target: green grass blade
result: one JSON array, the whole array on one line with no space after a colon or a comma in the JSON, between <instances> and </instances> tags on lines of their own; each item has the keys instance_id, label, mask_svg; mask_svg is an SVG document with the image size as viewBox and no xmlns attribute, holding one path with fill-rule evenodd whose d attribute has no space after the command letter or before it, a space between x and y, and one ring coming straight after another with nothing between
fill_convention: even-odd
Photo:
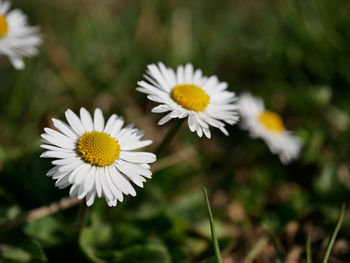
<instances>
[{"instance_id":1,"label":"green grass blade","mask_svg":"<svg viewBox=\"0 0 350 263\"><path fill-rule=\"evenodd\" d=\"M210 223L211 233L212 237L213 245L215 252L217 260L218 263L223 263L223 261L220 252L216 236L215 228L213 220L213 218L212 214L208 197L207 193L206 188L203 188L206 201L209 218Z\"/></svg>"},{"instance_id":2,"label":"green grass blade","mask_svg":"<svg viewBox=\"0 0 350 263\"><path fill-rule=\"evenodd\" d=\"M345 204L342 205L342 206L340 215L335 229L330 239L328 244L324 255L322 261L322 263L327 263L331 253L333 247L335 242L336 237L340 229L343 222L345 211Z\"/></svg>"},{"instance_id":3,"label":"green grass blade","mask_svg":"<svg viewBox=\"0 0 350 263\"><path fill-rule=\"evenodd\" d=\"M307 263L312 263L311 247L310 235L308 235L307 240L306 249Z\"/></svg>"},{"instance_id":4,"label":"green grass blade","mask_svg":"<svg viewBox=\"0 0 350 263\"><path fill-rule=\"evenodd\" d=\"M263 235L253 247L249 252L246 257L244 261L244 263L252 263L257 255L259 254L264 247L268 241L269 239L268 235Z\"/></svg>"}]
</instances>

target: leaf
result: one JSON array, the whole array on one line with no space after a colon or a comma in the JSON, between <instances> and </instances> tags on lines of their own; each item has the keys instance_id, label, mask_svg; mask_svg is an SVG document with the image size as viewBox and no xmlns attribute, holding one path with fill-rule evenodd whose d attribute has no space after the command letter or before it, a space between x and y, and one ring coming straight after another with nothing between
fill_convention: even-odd
<instances>
[{"instance_id":1,"label":"leaf","mask_svg":"<svg viewBox=\"0 0 350 263\"><path fill-rule=\"evenodd\" d=\"M3 245L0 250L0 262L2 262L1 259L4 259L6 263L7 262L17 262L21 263L28 262L42 263L47 262L47 259L45 254L40 243L39 243L35 241L25 241L24 243L23 241L19 247L16 247Z\"/></svg>"},{"instance_id":2,"label":"leaf","mask_svg":"<svg viewBox=\"0 0 350 263\"><path fill-rule=\"evenodd\" d=\"M131 248L129 248L123 251L120 260L118 260L118 263L152 263L156 262L159 263L170 263L171 259L169 253L165 247L161 245L138 245Z\"/></svg>"},{"instance_id":3,"label":"leaf","mask_svg":"<svg viewBox=\"0 0 350 263\"><path fill-rule=\"evenodd\" d=\"M42 218L27 224L24 229L26 234L37 240L39 240L44 247L48 247L57 245L66 241L69 236L69 232L67 230L66 226L64 225L58 220L53 216L49 216Z\"/></svg>"}]
</instances>

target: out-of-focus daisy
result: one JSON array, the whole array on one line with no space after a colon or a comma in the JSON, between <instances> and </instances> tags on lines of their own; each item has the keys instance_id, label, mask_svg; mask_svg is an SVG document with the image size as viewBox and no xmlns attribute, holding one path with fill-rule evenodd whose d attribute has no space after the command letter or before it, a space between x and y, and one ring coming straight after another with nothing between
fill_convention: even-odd
<instances>
[{"instance_id":1,"label":"out-of-focus daisy","mask_svg":"<svg viewBox=\"0 0 350 263\"><path fill-rule=\"evenodd\" d=\"M193 133L195 130L200 138L204 133L209 139L211 136L209 125L218 128L226 135L229 135L225 127L225 122L231 125L235 124L238 120L238 114L235 94L227 90L228 85L224 82L220 82L216 76L207 77L202 75L201 69L194 70L192 64L181 65L177 67L176 73L173 69L165 67L163 63L158 63L158 65L152 64L148 66L147 72L144 76L147 81L139 81L137 90L148 95L148 99L161 104L152 109L152 112L159 113L169 112L157 123L161 126L173 118L183 118L188 117L188 126Z\"/></svg>"},{"instance_id":2,"label":"out-of-focus daisy","mask_svg":"<svg viewBox=\"0 0 350 263\"><path fill-rule=\"evenodd\" d=\"M45 132L42 136L44 144L40 146L46 150L40 157L53 158L57 159L51 163L55 166L46 174L56 180L55 185L61 189L71 185L70 192L71 198L76 196L80 199L86 198L86 204L89 206L93 204L96 196L101 197L103 194L109 206L116 206L117 200L123 202L123 195L131 195L135 197L136 193L131 183L132 182L142 188L146 178L151 178L152 173L148 164L156 161L156 157L153 153L133 151L153 143L149 140L140 140L144 132L134 128L132 123L123 128L124 122L122 118L114 114L109 118L106 124L101 110L97 108L94 113L93 120L89 112L84 108L80 108L80 119L72 110L67 110L65 113L68 124L57 119L52 119L54 125L58 131L48 128L44 128Z\"/></svg>"},{"instance_id":3,"label":"out-of-focus daisy","mask_svg":"<svg viewBox=\"0 0 350 263\"><path fill-rule=\"evenodd\" d=\"M0 53L7 56L14 67L19 70L23 69L25 67L23 57L30 57L36 55L38 52L37 46L41 43L41 38L38 33L40 28L27 25L27 18L21 11L17 9L10 11L9 12L10 4L8 1L4 1L0 0Z\"/></svg>"},{"instance_id":4,"label":"out-of-focus daisy","mask_svg":"<svg viewBox=\"0 0 350 263\"><path fill-rule=\"evenodd\" d=\"M271 111L265 109L264 102L259 98L253 97L251 94L247 93L240 96L238 104L241 117L241 127L249 131L252 138L262 138L266 143L272 153L279 155L280 159L283 164L286 164L295 159L299 156L300 151L302 144L299 138L295 136L289 131L285 127L279 115Z\"/></svg>"}]
</instances>

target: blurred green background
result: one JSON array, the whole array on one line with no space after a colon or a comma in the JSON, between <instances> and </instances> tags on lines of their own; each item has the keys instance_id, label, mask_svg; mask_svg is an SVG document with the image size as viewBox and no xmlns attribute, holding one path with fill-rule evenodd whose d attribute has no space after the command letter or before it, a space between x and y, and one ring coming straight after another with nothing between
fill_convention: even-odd
<instances>
[{"instance_id":1,"label":"blurred green background","mask_svg":"<svg viewBox=\"0 0 350 263\"><path fill-rule=\"evenodd\" d=\"M53 117L64 119L64 112L68 107L77 112L82 105L91 111L99 106L107 117L113 113L123 115L128 123L133 122L137 128L146 130L146 138L155 140L149 151L154 150L171 124L159 128L156 124L161 116L149 112L155 105L135 90L137 81L141 80L147 64L162 61L171 68L189 61L209 75L215 74L237 94L248 91L263 98L268 108L281 114L288 129L293 130L305 141L301 159L284 167L276 156L272 156L263 141L252 139L236 125L229 128L230 138L213 129L213 139L199 138L184 126L155 167L157 171L134 198L127 198L115 208L109 208L104 200L97 200L90 210L89 221L82 234L80 251L74 244L77 222L78 206L0 233L0 262L178 262L214 262L207 213L201 187L207 186L216 223L219 241L225 263L242 262L306 262L305 245L309 233L314 261L319 262L336 223L341 203L349 203L350 177L349 144L350 140L349 117L350 55L349 2L344 0L242 1L127 0L107 1L79 0L15 0L12 5L26 12L32 25L40 25L44 40L39 57L27 59L25 71L15 71L4 56L0 58L0 223L10 220L31 209L52 203L68 195L68 189L58 190L45 174L51 166L50 161L40 159L40 135ZM350 262L350 219L348 210L329 262Z\"/></svg>"}]
</instances>

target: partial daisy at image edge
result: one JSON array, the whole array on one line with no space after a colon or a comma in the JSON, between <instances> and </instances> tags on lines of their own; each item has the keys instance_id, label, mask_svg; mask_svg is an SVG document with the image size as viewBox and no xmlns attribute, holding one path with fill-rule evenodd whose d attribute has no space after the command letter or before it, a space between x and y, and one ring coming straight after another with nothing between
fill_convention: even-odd
<instances>
[{"instance_id":1,"label":"partial daisy at image edge","mask_svg":"<svg viewBox=\"0 0 350 263\"><path fill-rule=\"evenodd\" d=\"M167 113L159 120L158 125L162 125L173 119L178 118L180 119L187 118L189 128L191 132L196 132L199 137L205 136L211 138L210 126L217 128L222 131L225 135L229 135L225 127L226 124L233 125L239 120L238 107L236 103L237 99L235 93L227 90L228 86L227 82L220 82L215 75L208 77L203 75L200 69L194 69L191 63L184 65L179 65L176 70L166 67L161 61L157 64L151 64L147 66L146 74L143 75L145 80L139 81L137 89L138 91L146 94L148 99L160 104L151 110L155 113Z\"/></svg>"},{"instance_id":2,"label":"partial daisy at image edge","mask_svg":"<svg viewBox=\"0 0 350 263\"><path fill-rule=\"evenodd\" d=\"M252 138L259 138L263 139L272 153L278 155L282 163L287 164L299 157L302 146L302 140L286 129L280 116L276 113L265 109L264 103L262 99L254 96L249 93L244 93L239 96L238 104L241 117L240 126L242 129L247 130Z\"/></svg>"},{"instance_id":3,"label":"partial daisy at image edge","mask_svg":"<svg viewBox=\"0 0 350 263\"><path fill-rule=\"evenodd\" d=\"M91 206L96 198L104 196L108 206L116 206L118 201L122 202L125 195L137 196L133 184L142 187L147 178L151 178L152 174L149 164L156 161L156 155L152 153L134 151L151 144L152 140L140 140L145 132L132 127L135 125L131 124L124 127L124 119L114 114L105 122L102 111L99 108L95 109L93 118L85 108L80 108L80 118L71 110L66 110L65 114L68 124L62 121L54 118L52 120L53 124L57 130L49 128L44 129L45 133L41 135L43 144L40 146L46 150L40 157L56 159L51 163L55 166L45 174L55 180L55 186L61 189L71 186L69 193L71 197L77 197L79 200L85 198L87 206Z\"/></svg>"},{"instance_id":4,"label":"partial daisy at image edge","mask_svg":"<svg viewBox=\"0 0 350 263\"><path fill-rule=\"evenodd\" d=\"M37 26L29 26L27 17L22 11L18 9L10 10L10 2L6 1L0 0L0 54L7 56L14 68L18 70L23 70L25 67L24 58L34 56L38 54L38 47L42 42L41 36L39 32L40 28Z\"/></svg>"}]
</instances>

